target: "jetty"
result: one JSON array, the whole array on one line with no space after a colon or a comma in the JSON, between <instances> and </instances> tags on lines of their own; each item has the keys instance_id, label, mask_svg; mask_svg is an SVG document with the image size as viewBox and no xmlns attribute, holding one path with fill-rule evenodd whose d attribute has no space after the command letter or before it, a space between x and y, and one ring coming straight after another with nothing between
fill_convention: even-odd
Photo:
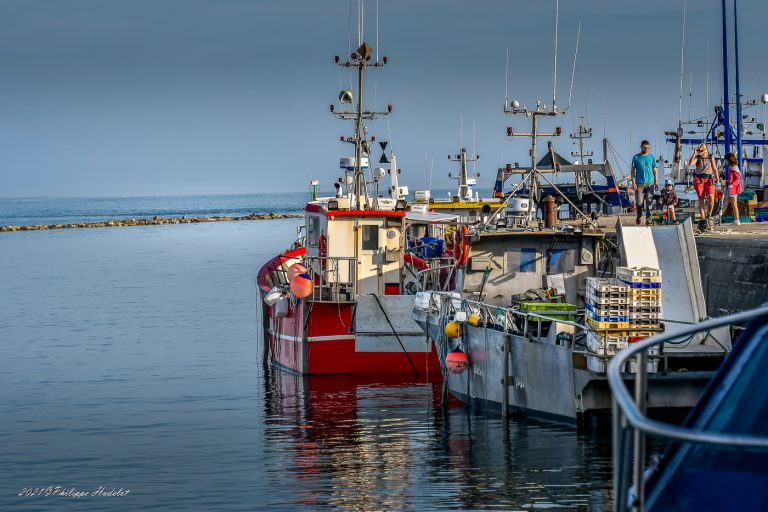
<instances>
[{"instance_id":1,"label":"jetty","mask_svg":"<svg viewBox=\"0 0 768 512\"><path fill-rule=\"evenodd\" d=\"M270 213L266 214L251 214L243 216L225 216L193 217L189 218L185 216L179 217L162 218L157 216L151 218L115 219L106 221L62 224L50 224L15 226L0 226L0 232L32 231L41 230L68 229L102 228L107 227L124 227L158 225L202 223L215 222L269 220L298 218L304 218L299 214L289 214Z\"/></svg>"}]
</instances>

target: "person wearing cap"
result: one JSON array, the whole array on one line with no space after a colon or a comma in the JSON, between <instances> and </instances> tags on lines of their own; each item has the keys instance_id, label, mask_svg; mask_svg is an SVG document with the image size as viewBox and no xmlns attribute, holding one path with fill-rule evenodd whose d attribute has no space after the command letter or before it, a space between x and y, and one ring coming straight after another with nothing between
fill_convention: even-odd
<instances>
[{"instance_id":1,"label":"person wearing cap","mask_svg":"<svg viewBox=\"0 0 768 512\"><path fill-rule=\"evenodd\" d=\"M698 198L699 206L699 215L702 220L708 220L712 213L715 201L715 183L719 183L719 176L715 156L708 153L708 149L706 143L701 143L696 149L689 162L689 166L695 166L693 184Z\"/></svg>"},{"instance_id":2,"label":"person wearing cap","mask_svg":"<svg viewBox=\"0 0 768 512\"><path fill-rule=\"evenodd\" d=\"M646 216L646 225L651 225L651 208L653 201L653 195L655 190L658 186L658 170L655 157L649 152L650 144L646 139L641 142L641 151L632 158L631 173L631 178L635 192L635 202L637 210L636 224L640 226L643 210L645 208Z\"/></svg>"}]
</instances>

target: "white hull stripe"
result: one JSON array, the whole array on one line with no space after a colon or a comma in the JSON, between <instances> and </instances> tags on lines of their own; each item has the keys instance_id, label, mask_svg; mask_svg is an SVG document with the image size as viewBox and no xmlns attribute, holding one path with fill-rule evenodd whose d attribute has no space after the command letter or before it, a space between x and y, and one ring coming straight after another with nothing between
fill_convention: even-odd
<instances>
[{"instance_id":1,"label":"white hull stripe","mask_svg":"<svg viewBox=\"0 0 768 512\"><path fill-rule=\"evenodd\" d=\"M341 335L317 336L309 337L307 340L311 342L314 341L323 341L346 340L354 340L356 336L347 334L347 335L339 334ZM270 329L269 334L282 340L295 342L298 341L303 341L303 337L290 336L285 334L279 333L275 333L274 330Z\"/></svg>"}]
</instances>

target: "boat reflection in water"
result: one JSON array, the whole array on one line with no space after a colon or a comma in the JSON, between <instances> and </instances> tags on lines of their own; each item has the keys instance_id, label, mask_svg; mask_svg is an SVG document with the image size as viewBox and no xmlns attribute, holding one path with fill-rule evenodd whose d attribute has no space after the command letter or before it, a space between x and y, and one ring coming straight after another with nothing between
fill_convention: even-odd
<instances>
[{"instance_id":1,"label":"boat reflection in water","mask_svg":"<svg viewBox=\"0 0 768 512\"><path fill-rule=\"evenodd\" d=\"M529 420L510 420L506 429L503 420L451 405L446 409L441 408L441 384L422 379L404 383L403 377L303 376L268 367L265 377L266 425L264 459L269 466L267 487L274 491L266 498L270 506L313 509L334 508L361 510L420 510L484 508L522 509L560 507L590 510L610 509L610 434L578 435L571 428Z\"/></svg>"}]
</instances>

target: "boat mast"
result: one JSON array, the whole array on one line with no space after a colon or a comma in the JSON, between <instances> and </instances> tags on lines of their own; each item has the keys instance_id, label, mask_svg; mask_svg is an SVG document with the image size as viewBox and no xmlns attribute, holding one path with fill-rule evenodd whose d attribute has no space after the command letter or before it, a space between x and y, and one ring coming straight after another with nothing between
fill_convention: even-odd
<instances>
[{"instance_id":1,"label":"boat mast","mask_svg":"<svg viewBox=\"0 0 768 512\"><path fill-rule=\"evenodd\" d=\"M342 137L341 141L355 144L355 160L353 174L352 206L357 209L368 209L368 196L362 162L362 158L370 156L370 150L365 121L371 121L379 117L386 117L392 112L392 106L388 105L386 111L363 111L363 99L366 67L381 68L388 62L388 57L384 55L381 61L377 60L371 62L373 50L367 43L362 42L357 50L353 51L347 61L341 63L339 55L335 57L335 61L340 67L349 68L357 68L357 95L354 112L346 109L337 112L334 105L330 105L330 111L335 117L345 120L351 120L355 122L355 134L351 137ZM353 96L352 91L341 91L339 99L342 104L349 104L353 102Z\"/></svg>"},{"instance_id":2,"label":"boat mast","mask_svg":"<svg viewBox=\"0 0 768 512\"><path fill-rule=\"evenodd\" d=\"M744 172L742 165L742 138L743 128L742 105L740 90L739 55L738 17L737 10L737 1L733 0L734 29L735 74L736 99L737 117L737 131L736 138L738 165L743 174Z\"/></svg>"},{"instance_id":3,"label":"boat mast","mask_svg":"<svg viewBox=\"0 0 768 512\"><path fill-rule=\"evenodd\" d=\"M541 136L548 137L560 136L561 128L557 127L554 133L538 133L538 116L555 116L564 115L566 111L559 111L555 103L557 60L557 37L559 18L559 0L556 0L554 61L553 92L553 102L550 110L546 110L546 105L537 100L536 110L530 111L525 106L521 106L517 100L513 100L510 105L505 100L504 113L508 115L523 115L531 118L531 133L515 133L511 127L507 127L507 137L517 136L530 137L531 141L530 155L531 159L531 169L523 178L523 182L528 180L530 201L528 203L528 219L532 220L534 211L533 203L536 199L540 185L537 167L537 138Z\"/></svg>"},{"instance_id":4,"label":"boat mast","mask_svg":"<svg viewBox=\"0 0 768 512\"><path fill-rule=\"evenodd\" d=\"M722 14L722 44L723 66L723 111L724 147L725 153L730 152L731 140L731 134L729 110L730 109L729 100L728 68L727 19L726 0L721 0Z\"/></svg>"}]
</instances>

